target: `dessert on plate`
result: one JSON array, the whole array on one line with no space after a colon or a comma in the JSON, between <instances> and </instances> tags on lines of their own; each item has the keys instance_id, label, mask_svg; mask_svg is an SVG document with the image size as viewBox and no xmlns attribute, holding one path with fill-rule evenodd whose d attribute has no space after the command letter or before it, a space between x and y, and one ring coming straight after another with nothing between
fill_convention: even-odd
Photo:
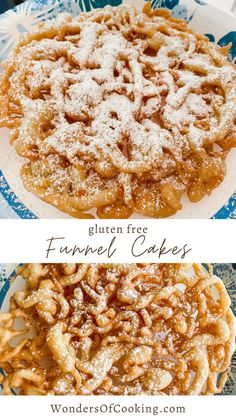
<instances>
[{"instance_id":1,"label":"dessert on plate","mask_svg":"<svg viewBox=\"0 0 236 419\"><path fill-rule=\"evenodd\" d=\"M222 280L213 274L211 265L207 269L199 264L25 264L16 270L26 284L25 289L21 286L11 296L8 311L0 314L0 367L3 371L0 380L3 386L3 394L42 395L203 395L222 393L230 371L231 359L235 349L235 318L230 308L231 301Z\"/></svg>"},{"instance_id":2,"label":"dessert on plate","mask_svg":"<svg viewBox=\"0 0 236 419\"><path fill-rule=\"evenodd\" d=\"M195 202L212 193L223 182L226 172L226 155L236 143L235 121L236 117L236 67L227 59L228 47L220 47L212 43L205 37L192 31L185 21L173 18L166 9L152 10L148 2L141 13L131 6L107 7L73 17L67 14L60 15L57 20L41 24L35 32L23 36L7 61L3 65L3 72L0 78L0 125L9 127L11 131L11 142L22 159L21 179L26 189L41 199L74 217L83 218L127 218L135 213L149 217L161 218L170 216L182 209L181 198L186 192L190 201Z\"/></svg>"}]
</instances>

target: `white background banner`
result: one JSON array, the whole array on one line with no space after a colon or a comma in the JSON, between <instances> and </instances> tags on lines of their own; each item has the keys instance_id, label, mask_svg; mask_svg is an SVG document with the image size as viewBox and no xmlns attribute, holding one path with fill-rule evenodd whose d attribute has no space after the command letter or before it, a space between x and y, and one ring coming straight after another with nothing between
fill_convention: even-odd
<instances>
[{"instance_id":1,"label":"white background banner","mask_svg":"<svg viewBox=\"0 0 236 419\"><path fill-rule=\"evenodd\" d=\"M147 419L156 417L166 419L195 419L211 417L215 419L221 419L229 415L233 415L235 408L235 396L172 396L143 396L135 397L131 396L113 397L106 396L84 397L71 397L33 396L18 396L13 399L8 396L2 396L0 400L1 406L1 413L10 418L19 417L26 419L40 419L44 418L49 419L53 418L57 419L68 418L102 418L120 418L125 416L127 418L143 418Z\"/></svg>"},{"instance_id":2,"label":"white background banner","mask_svg":"<svg viewBox=\"0 0 236 419\"><path fill-rule=\"evenodd\" d=\"M63 223L59 220L27 220L19 222L18 220L1 220L0 225L1 236L0 245L0 263L39 262L63 262L104 263L167 262L231 263L236 261L235 239L236 235L236 224L234 220L81 220L69 220Z\"/></svg>"}]
</instances>

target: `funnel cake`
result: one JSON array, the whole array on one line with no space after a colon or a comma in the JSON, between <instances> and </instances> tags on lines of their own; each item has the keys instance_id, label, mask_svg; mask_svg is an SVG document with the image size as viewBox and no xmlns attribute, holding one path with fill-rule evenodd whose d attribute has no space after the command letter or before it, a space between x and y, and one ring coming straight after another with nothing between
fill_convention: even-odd
<instances>
[{"instance_id":1,"label":"funnel cake","mask_svg":"<svg viewBox=\"0 0 236 419\"><path fill-rule=\"evenodd\" d=\"M230 300L222 280L213 275L212 268L205 269L201 264L132 264L107 265L77 264L29 264L18 268L17 274L26 280L26 289L15 293L11 298L9 312L0 314L0 366L4 371L4 375L0 376L4 394L10 395L13 389L23 395L192 395L215 394L222 392L229 373L231 360L235 347L235 319L230 307ZM19 331L14 326L15 319L21 319L25 324ZM18 337L17 345L12 344L14 337Z\"/></svg>"},{"instance_id":2,"label":"funnel cake","mask_svg":"<svg viewBox=\"0 0 236 419\"><path fill-rule=\"evenodd\" d=\"M26 189L40 198L72 216L80 218L94 218L93 210L99 218L128 218L134 213L160 218L170 216L182 209L181 198L186 191L191 202L196 202L212 192L224 179L226 172L225 158L232 147L236 145L235 125L236 111L236 74L234 65L227 60L228 47L221 48L209 42L207 38L191 31L185 21L174 19L167 10L152 10L148 2L141 14L128 4L114 8L109 6L73 17L66 14L61 16L55 21L41 24L35 32L23 36L9 58L3 65L3 73L0 78L0 124L11 128L11 142L20 156L28 161L21 168L21 178Z\"/></svg>"}]
</instances>

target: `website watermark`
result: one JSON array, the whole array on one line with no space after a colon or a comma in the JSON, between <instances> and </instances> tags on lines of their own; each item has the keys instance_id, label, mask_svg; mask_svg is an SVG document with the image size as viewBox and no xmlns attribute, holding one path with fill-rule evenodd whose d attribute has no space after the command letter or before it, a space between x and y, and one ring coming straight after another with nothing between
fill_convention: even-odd
<instances>
[{"instance_id":1,"label":"website watermark","mask_svg":"<svg viewBox=\"0 0 236 419\"><path fill-rule=\"evenodd\" d=\"M135 403L124 405L120 403L103 403L99 405L87 405L83 403L79 403L78 405L64 404L57 403L57 404L50 404L51 413L56 414L119 414L146 415L155 416L165 414L186 414L186 406L162 405L150 405L142 403Z\"/></svg>"}]
</instances>

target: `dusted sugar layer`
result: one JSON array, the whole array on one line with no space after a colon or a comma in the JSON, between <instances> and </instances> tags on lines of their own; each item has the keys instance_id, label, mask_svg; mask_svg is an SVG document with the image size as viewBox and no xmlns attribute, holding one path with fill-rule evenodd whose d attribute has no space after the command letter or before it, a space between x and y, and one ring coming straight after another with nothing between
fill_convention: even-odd
<instances>
[{"instance_id":1,"label":"dusted sugar layer","mask_svg":"<svg viewBox=\"0 0 236 419\"><path fill-rule=\"evenodd\" d=\"M148 2L141 14L131 6L107 7L78 15L75 19L68 15L62 15L55 21L42 24L34 33L23 36L8 60L3 65L3 73L0 77L0 125L11 127L11 141L21 157L28 159L21 169L21 178L26 188L40 198L72 216L92 218L94 209L99 218L126 218L135 213L158 218L172 215L182 208L181 197L186 191L191 201L196 202L212 192L224 179L226 172L225 159L229 151L236 143L235 129L236 107L236 74L234 65L227 60L228 47L220 48L201 35L193 33L184 21L172 18L167 10L152 11Z\"/></svg>"}]
</instances>

